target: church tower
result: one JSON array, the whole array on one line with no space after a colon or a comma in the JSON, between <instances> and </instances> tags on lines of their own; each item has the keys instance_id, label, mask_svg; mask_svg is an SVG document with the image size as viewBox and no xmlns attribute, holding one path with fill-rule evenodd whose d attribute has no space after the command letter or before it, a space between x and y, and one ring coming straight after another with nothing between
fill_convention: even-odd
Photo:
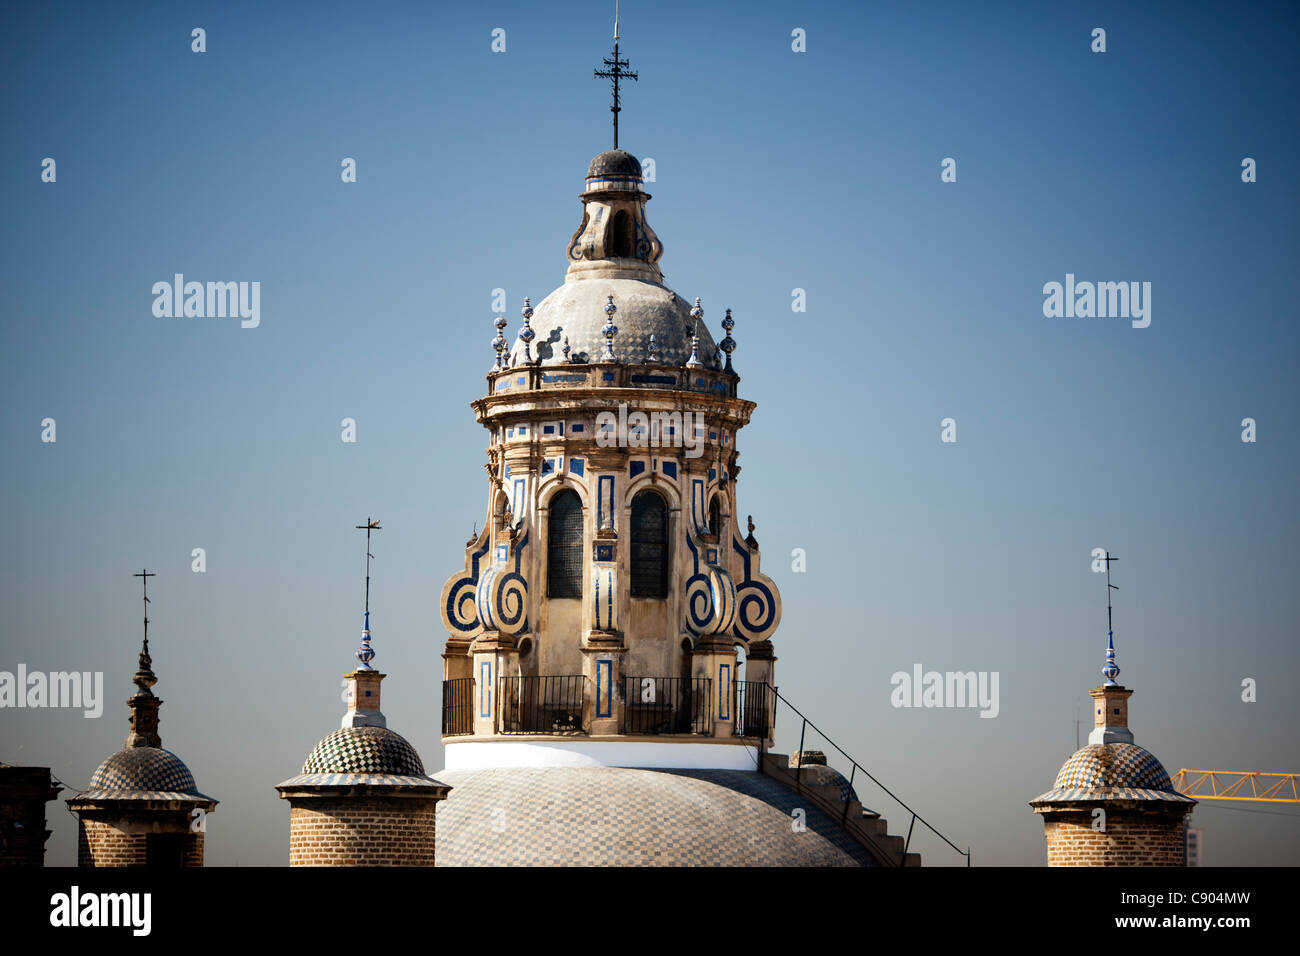
<instances>
[{"instance_id":1,"label":"church tower","mask_svg":"<svg viewBox=\"0 0 1300 956\"><path fill-rule=\"evenodd\" d=\"M781 596L763 572L754 523L741 511L739 441L756 405L742 396L734 355L736 322L729 309L713 320L721 335L714 339L700 298L690 304L668 286L660 266L665 247L647 219L648 194L641 162L618 144L619 82L636 78L619 54L616 24L614 53L595 74L613 82L614 148L595 155L586 170L580 221L567 241L556 235L567 261L564 283L536 304L524 298L521 325L507 339L507 318L498 315L485 395L470 404L487 433L484 522L465 544L463 565L442 587L444 766L436 776L453 789L438 807L437 865L696 865L899 866L920 862L838 774L792 771L772 747L776 712L774 634L781 621Z\"/></svg>"},{"instance_id":2,"label":"church tower","mask_svg":"<svg viewBox=\"0 0 1300 956\"><path fill-rule=\"evenodd\" d=\"M109 756L95 771L86 790L67 800L68 806L79 818L78 865L85 867L202 867L207 818L218 802L198 791L191 772L180 758L161 747L159 712L162 702L151 690L157 682L149 649L147 579L155 575L145 570L134 576L143 578L145 603L144 636L134 681L138 691L126 702L130 710L130 729L124 748Z\"/></svg>"},{"instance_id":3,"label":"church tower","mask_svg":"<svg viewBox=\"0 0 1300 956\"><path fill-rule=\"evenodd\" d=\"M629 765L754 767L741 743L770 738L774 634L782 613L778 590L760 571L759 543L738 522L739 435L756 406L739 396L731 311L727 310L716 346L698 298L692 306L666 286L658 263L664 247L648 223L641 163L627 151L612 149L594 157L586 174L581 223L568 243L566 282L534 307L525 299L516 340L509 346L499 316L487 392L471 406L488 433L486 521L466 546L464 568L445 583L440 604L447 635L444 656L444 731L448 768L495 765L510 755Z\"/></svg>"},{"instance_id":4,"label":"church tower","mask_svg":"<svg viewBox=\"0 0 1300 956\"><path fill-rule=\"evenodd\" d=\"M1086 746L1074 753L1059 770L1053 789L1031 800L1030 805L1043 818L1049 866L1184 866L1184 823L1197 802L1176 791L1159 759L1135 743L1128 725L1128 700L1134 692L1120 684L1111 625L1103 673L1104 683L1089 691L1094 703L1094 726ZM1109 615L1109 564L1116 559L1106 553Z\"/></svg>"}]
</instances>

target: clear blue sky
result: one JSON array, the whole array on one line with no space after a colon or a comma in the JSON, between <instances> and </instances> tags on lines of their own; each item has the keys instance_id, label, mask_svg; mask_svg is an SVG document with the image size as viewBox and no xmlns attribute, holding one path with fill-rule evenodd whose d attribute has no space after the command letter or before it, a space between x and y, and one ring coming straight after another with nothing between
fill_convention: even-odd
<instances>
[{"instance_id":1,"label":"clear blue sky","mask_svg":"<svg viewBox=\"0 0 1300 956\"><path fill-rule=\"evenodd\" d=\"M754 516L766 570L784 590L784 621L776 637L780 690L983 864L1041 865L1042 825L1027 807L1070 753L1104 656L1105 584L1088 569L1093 547L1117 553L1116 638L1136 736L1169 768L1298 771L1297 414L1298 15L1293 5L708 4L626 2L623 51L642 78L626 90L622 146L657 163L649 210L670 286L705 303L711 328L733 307L742 395L759 403L741 443L740 512ZM485 503L483 433L467 404L484 393L495 287L507 289L512 336L523 295L537 301L561 282L587 160L609 145L608 90L590 76L610 46L606 4L53 4L6 5L0 17L4 80L2 409L3 599L0 670L104 670L109 698L99 721L68 711L0 711L0 760L48 766L74 788L123 740L139 635L138 568L155 569L152 634L164 739L220 804L209 829L209 864L278 865L287 861L288 809L273 790L341 716L340 681L358 641L363 551L353 524L376 515L375 638L389 719L437 770L442 640L436 599ZM1202 806L1208 862L1300 864L1300 812ZM1001 714L891 708L889 676L918 662L928 669L999 671ZM180 272L192 279L260 281L262 322L153 318L151 286ZM1044 318L1042 285L1070 273L1082 280L1152 282L1152 322ZM49 863L75 861L75 821L53 804ZM357 419L358 443L340 442L341 418ZM957 420L957 444L939 442L943 417ZM342 158L357 159L358 183L340 182ZM1242 158L1258 161L1258 183L1241 183ZM207 53L189 51L194 26L207 29ZM958 182L940 183L942 158L956 159ZM57 443L40 442L42 418L57 420ZM207 573L189 571L194 547L207 549ZM1258 442L1240 441L1242 418L1258 421ZM57 183L39 181L44 157L57 160ZM1107 53L1089 52L1096 26L1107 29ZM1258 702L1240 701L1246 677L1259 680ZM791 573L792 549L806 549L807 573ZM792 29L807 30L807 53L791 52ZM495 27L506 29L506 53L490 52ZM792 289L806 290L807 312L791 311ZM921 839L928 863L954 862Z\"/></svg>"}]
</instances>

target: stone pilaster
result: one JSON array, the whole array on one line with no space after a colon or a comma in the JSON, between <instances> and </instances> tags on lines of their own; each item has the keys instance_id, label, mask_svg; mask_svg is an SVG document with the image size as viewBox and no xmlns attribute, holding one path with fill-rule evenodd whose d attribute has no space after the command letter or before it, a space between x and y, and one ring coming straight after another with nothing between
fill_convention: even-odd
<instances>
[{"instance_id":1,"label":"stone pilaster","mask_svg":"<svg viewBox=\"0 0 1300 956\"><path fill-rule=\"evenodd\" d=\"M474 734L484 736L495 734L502 706L505 702L501 699L503 693L509 701L517 702L518 696L516 682L501 680L520 676L519 655L513 638L498 631L485 631L471 644L475 685L474 716Z\"/></svg>"},{"instance_id":2,"label":"stone pilaster","mask_svg":"<svg viewBox=\"0 0 1300 956\"><path fill-rule=\"evenodd\" d=\"M624 688L623 660L624 646L622 636L618 631L589 631L582 648L586 692L584 696L583 723L590 735L618 734L622 731L625 699Z\"/></svg>"},{"instance_id":3,"label":"stone pilaster","mask_svg":"<svg viewBox=\"0 0 1300 956\"><path fill-rule=\"evenodd\" d=\"M735 649L729 638L723 640L714 638L701 641L692 655L692 672L695 677L709 678L711 682L713 729L713 737L730 738L734 733L736 697L735 689L736 659Z\"/></svg>"}]
</instances>

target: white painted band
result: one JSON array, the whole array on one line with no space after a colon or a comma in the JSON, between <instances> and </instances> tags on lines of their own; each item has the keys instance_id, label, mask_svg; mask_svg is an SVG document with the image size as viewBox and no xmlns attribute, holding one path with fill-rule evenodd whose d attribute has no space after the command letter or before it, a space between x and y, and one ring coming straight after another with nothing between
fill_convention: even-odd
<instances>
[{"instance_id":1,"label":"white painted band","mask_svg":"<svg viewBox=\"0 0 1300 956\"><path fill-rule=\"evenodd\" d=\"M516 767L566 767L597 766L639 768L756 770L758 749L751 745L685 742L607 741L576 739L537 741L445 741L446 770Z\"/></svg>"}]
</instances>

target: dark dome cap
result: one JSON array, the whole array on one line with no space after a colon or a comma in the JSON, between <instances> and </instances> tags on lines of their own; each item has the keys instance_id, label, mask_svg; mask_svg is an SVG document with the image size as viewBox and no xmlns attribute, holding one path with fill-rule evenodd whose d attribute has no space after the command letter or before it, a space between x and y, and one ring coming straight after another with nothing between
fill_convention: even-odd
<instances>
[{"instance_id":1,"label":"dark dome cap","mask_svg":"<svg viewBox=\"0 0 1300 956\"><path fill-rule=\"evenodd\" d=\"M616 149L603 152L594 157L589 166L586 176L587 180L610 178L633 178L640 182L643 174L641 165L635 156L621 149Z\"/></svg>"}]
</instances>

